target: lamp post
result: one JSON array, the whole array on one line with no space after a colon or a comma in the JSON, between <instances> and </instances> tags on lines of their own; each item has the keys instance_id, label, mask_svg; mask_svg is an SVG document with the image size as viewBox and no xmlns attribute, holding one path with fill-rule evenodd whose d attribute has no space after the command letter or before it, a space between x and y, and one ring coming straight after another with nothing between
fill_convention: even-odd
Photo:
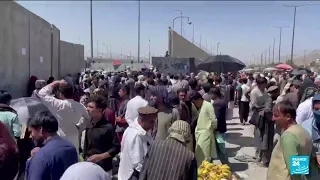
<instances>
[{"instance_id":1,"label":"lamp post","mask_svg":"<svg viewBox=\"0 0 320 180\"><path fill-rule=\"evenodd\" d=\"M188 24L190 24L191 26L192 22L190 22L190 17L188 16L178 16L174 18L172 22L172 30L174 30L174 24L176 19L181 18L182 19L183 18L187 18L188 20ZM182 34L181 35L182 37Z\"/></svg>"},{"instance_id":2,"label":"lamp post","mask_svg":"<svg viewBox=\"0 0 320 180\"><path fill-rule=\"evenodd\" d=\"M268 59L268 63L270 63L270 59L271 51L271 47L269 43L269 50Z\"/></svg>"},{"instance_id":3,"label":"lamp post","mask_svg":"<svg viewBox=\"0 0 320 180\"><path fill-rule=\"evenodd\" d=\"M220 54L219 53L219 48L220 42L218 42L217 45L217 51L216 55Z\"/></svg>"},{"instance_id":4,"label":"lamp post","mask_svg":"<svg viewBox=\"0 0 320 180\"><path fill-rule=\"evenodd\" d=\"M194 45L194 22L193 25L193 29L192 42Z\"/></svg>"},{"instance_id":5,"label":"lamp post","mask_svg":"<svg viewBox=\"0 0 320 180\"><path fill-rule=\"evenodd\" d=\"M93 60L93 24L92 9L92 0L90 0L90 22L91 36L91 60Z\"/></svg>"},{"instance_id":6,"label":"lamp post","mask_svg":"<svg viewBox=\"0 0 320 180\"><path fill-rule=\"evenodd\" d=\"M150 37L149 40L149 44L148 42L149 50L149 61L150 65L152 65L151 58L151 53L150 49L151 51L150 42Z\"/></svg>"},{"instance_id":7,"label":"lamp post","mask_svg":"<svg viewBox=\"0 0 320 180\"><path fill-rule=\"evenodd\" d=\"M181 37L183 32L183 26L182 28L183 24L183 19L181 17ZM180 10L176 10L174 11L180 12L180 16L182 17L183 16L183 12Z\"/></svg>"},{"instance_id":8,"label":"lamp post","mask_svg":"<svg viewBox=\"0 0 320 180\"><path fill-rule=\"evenodd\" d=\"M138 0L138 55L137 60L139 64L140 61L140 0Z\"/></svg>"},{"instance_id":9,"label":"lamp post","mask_svg":"<svg viewBox=\"0 0 320 180\"><path fill-rule=\"evenodd\" d=\"M106 58L108 58L108 45L104 44L102 45L106 47Z\"/></svg>"},{"instance_id":10,"label":"lamp post","mask_svg":"<svg viewBox=\"0 0 320 180\"><path fill-rule=\"evenodd\" d=\"M273 40L273 48L272 61L273 65L275 62L274 63L275 58L274 60L275 56L275 37Z\"/></svg>"},{"instance_id":11,"label":"lamp post","mask_svg":"<svg viewBox=\"0 0 320 180\"><path fill-rule=\"evenodd\" d=\"M190 17L188 16L179 16L175 17L172 21L172 25L171 36L171 57L173 57L173 38L174 24L176 19L181 18L182 19L183 18L187 18L188 20L188 24L190 25L193 23L191 22L190 21ZM181 35L182 37L182 34Z\"/></svg>"}]
</instances>

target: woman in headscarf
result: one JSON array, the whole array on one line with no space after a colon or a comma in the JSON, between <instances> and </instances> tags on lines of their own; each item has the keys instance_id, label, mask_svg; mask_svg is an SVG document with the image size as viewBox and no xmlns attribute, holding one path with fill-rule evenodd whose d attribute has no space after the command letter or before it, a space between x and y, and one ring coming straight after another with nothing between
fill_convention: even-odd
<instances>
[{"instance_id":1,"label":"woman in headscarf","mask_svg":"<svg viewBox=\"0 0 320 180\"><path fill-rule=\"evenodd\" d=\"M61 180L111 180L111 176L102 169L99 165L89 162L80 162L70 166L64 173L60 179Z\"/></svg>"},{"instance_id":2,"label":"woman in headscarf","mask_svg":"<svg viewBox=\"0 0 320 180\"><path fill-rule=\"evenodd\" d=\"M29 80L28 85L27 96L30 97L35 89L36 89L35 84L35 82L39 79L35 76L31 76Z\"/></svg>"},{"instance_id":3,"label":"woman in headscarf","mask_svg":"<svg viewBox=\"0 0 320 180\"><path fill-rule=\"evenodd\" d=\"M1 180L13 180L17 174L18 173L19 165L18 152L18 148L16 143L12 136L10 134L6 126L1 122L0 123L0 170Z\"/></svg>"}]
</instances>

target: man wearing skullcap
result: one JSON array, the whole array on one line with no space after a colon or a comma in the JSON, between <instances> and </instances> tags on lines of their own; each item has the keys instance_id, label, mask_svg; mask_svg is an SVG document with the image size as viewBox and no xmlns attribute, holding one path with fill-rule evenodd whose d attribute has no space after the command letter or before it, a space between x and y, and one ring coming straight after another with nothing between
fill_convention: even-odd
<instances>
[{"instance_id":1,"label":"man wearing skullcap","mask_svg":"<svg viewBox=\"0 0 320 180\"><path fill-rule=\"evenodd\" d=\"M190 126L187 122L180 120L176 120L171 126L168 131L168 138L164 140L155 141L146 155L140 176L140 180L154 179L177 180L182 180L197 179L197 167L194 153L189 150L186 146L191 135L191 131ZM170 166L167 165L170 164Z\"/></svg>"},{"instance_id":2,"label":"man wearing skullcap","mask_svg":"<svg viewBox=\"0 0 320 180\"><path fill-rule=\"evenodd\" d=\"M133 122L129 123L129 127L124 132L121 144L121 148L120 163L118 173L118 180L125 180L132 179L130 180L139 179L139 174L143 165L143 161L147 153L148 148L151 144L153 140L152 136L148 132L155 126L155 122L157 117L158 110L152 107L146 106L148 107L142 107L138 108L138 116Z\"/></svg>"}]
</instances>

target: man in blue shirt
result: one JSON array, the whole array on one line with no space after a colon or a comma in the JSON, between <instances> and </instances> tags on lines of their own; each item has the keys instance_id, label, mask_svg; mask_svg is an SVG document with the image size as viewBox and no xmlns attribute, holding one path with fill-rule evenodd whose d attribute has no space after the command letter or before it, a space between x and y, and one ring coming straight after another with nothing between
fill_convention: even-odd
<instances>
[{"instance_id":1,"label":"man in blue shirt","mask_svg":"<svg viewBox=\"0 0 320 180\"><path fill-rule=\"evenodd\" d=\"M71 143L57 135L58 127L58 122L56 118L48 111L41 111L43 112L38 112L28 121L27 125L31 132L31 136L38 142L43 142L44 146L35 153L32 157L27 163L26 174L26 180L59 180L62 175L67 168L73 164L78 162L78 156L76 148Z\"/></svg>"}]
</instances>

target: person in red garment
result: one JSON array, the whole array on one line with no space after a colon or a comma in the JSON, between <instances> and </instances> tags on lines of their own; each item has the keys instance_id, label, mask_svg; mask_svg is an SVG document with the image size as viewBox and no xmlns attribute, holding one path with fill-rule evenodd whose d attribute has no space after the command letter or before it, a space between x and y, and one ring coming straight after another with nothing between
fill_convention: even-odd
<instances>
[{"instance_id":1,"label":"person in red garment","mask_svg":"<svg viewBox=\"0 0 320 180\"><path fill-rule=\"evenodd\" d=\"M121 99L119 106L119 108L116 119L116 132L118 136L119 141L121 142L122 138L122 136L125 130L128 126L128 124L125 119L125 114L127 106L128 100L129 102L130 89L128 85L124 85L120 88L119 93L119 95Z\"/></svg>"}]
</instances>

